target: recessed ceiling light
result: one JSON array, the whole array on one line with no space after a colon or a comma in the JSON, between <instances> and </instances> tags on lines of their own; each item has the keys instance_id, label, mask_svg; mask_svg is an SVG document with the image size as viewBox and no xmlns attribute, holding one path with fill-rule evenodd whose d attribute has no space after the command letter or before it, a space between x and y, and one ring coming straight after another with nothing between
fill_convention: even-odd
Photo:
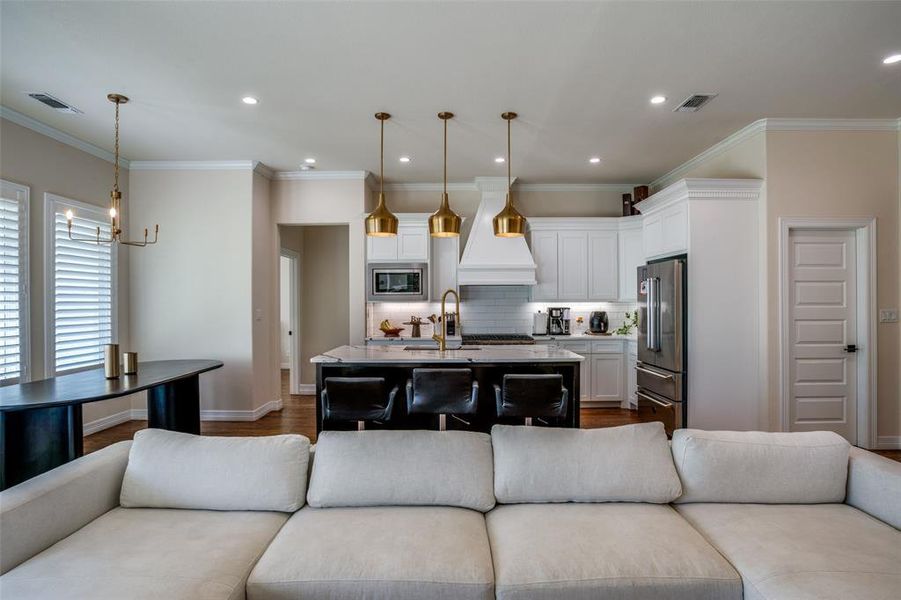
<instances>
[{"instance_id":1,"label":"recessed ceiling light","mask_svg":"<svg viewBox=\"0 0 901 600\"><path fill-rule=\"evenodd\" d=\"M649 101L653 104L661 104L665 102L666 101L666 97L661 95L656 95L658 96L653 96Z\"/></svg>"},{"instance_id":2,"label":"recessed ceiling light","mask_svg":"<svg viewBox=\"0 0 901 600\"><path fill-rule=\"evenodd\" d=\"M398 160L402 163L409 163L411 160L409 156L401 156Z\"/></svg>"},{"instance_id":3,"label":"recessed ceiling light","mask_svg":"<svg viewBox=\"0 0 901 600\"><path fill-rule=\"evenodd\" d=\"M503 157L496 157L493 161L500 164L505 162L505 158Z\"/></svg>"},{"instance_id":4,"label":"recessed ceiling light","mask_svg":"<svg viewBox=\"0 0 901 600\"><path fill-rule=\"evenodd\" d=\"M316 159L311 157L307 157L309 158L305 158L304 161L307 164L314 164L316 163Z\"/></svg>"},{"instance_id":5,"label":"recessed ceiling light","mask_svg":"<svg viewBox=\"0 0 901 600\"><path fill-rule=\"evenodd\" d=\"M597 164L601 162L601 161L600 157L591 157L589 160L589 162L593 164Z\"/></svg>"},{"instance_id":6,"label":"recessed ceiling light","mask_svg":"<svg viewBox=\"0 0 901 600\"><path fill-rule=\"evenodd\" d=\"M893 54L883 59L883 63L886 64L892 64L896 63L901 62L901 54Z\"/></svg>"},{"instance_id":7,"label":"recessed ceiling light","mask_svg":"<svg viewBox=\"0 0 901 600\"><path fill-rule=\"evenodd\" d=\"M258 99L254 97L248 96L246 96L242 98L242 102L248 105L255 105L258 103Z\"/></svg>"}]
</instances>

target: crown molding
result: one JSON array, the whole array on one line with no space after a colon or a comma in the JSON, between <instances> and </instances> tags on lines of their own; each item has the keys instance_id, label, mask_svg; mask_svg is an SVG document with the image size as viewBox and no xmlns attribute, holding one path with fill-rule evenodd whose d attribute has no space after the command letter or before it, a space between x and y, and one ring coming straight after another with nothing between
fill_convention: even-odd
<instances>
[{"instance_id":1,"label":"crown molding","mask_svg":"<svg viewBox=\"0 0 901 600\"><path fill-rule=\"evenodd\" d=\"M385 184L384 189L388 191L418 192L442 192L444 189L444 184L440 182L394 182ZM465 192L469 191L474 192L479 190L474 183L456 182L449 182L447 185L447 192Z\"/></svg>"},{"instance_id":2,"label":"crown molding","mask_svg":"<svg viewBox=\"0 0 901 600\"><path fill-rule=\"evenodd\" d=\"M723 153L759 133L771 131L901 131L901 118L893 119L811 119L765 118L753 122L725 138L684 163L651 182L649 187L660 189L676 181L700 164Z\"/></svg>"},{"instance_id":3,"label":"crown molding","mask_svg":"<svg viewBox=\"0 0 901 600\"><path fill-rule=\"evenodd\" d=\"M8 107L0 105L0 117L67 145L113 164L115 160L114 153L80 139ZM130 162L120 157L119 162L120 167L130 170Z\"/></svg>"},{"instance_id":4,"label":"crown molding","mask_svg":"<svg viewBox=\"0 0 901 600\"><path fill-rule=\"evenodd\" d=\"M607 183L518 183L514 182L514 189L521 192L620 192L624 193L632 191L634 187L642 184L622 183L611 184ZM448 192L473 192L481 190L479 185L495 188L500 187L502 191L506 191L506 178L476 178L472 183L460 182L448 182L447 187ZM387 191L420 192L441 192L445 188L441 182L395 182L386 184L383 188ZM497 179L501 181L493 181Z\"/></svg>"},{"instance_id":5,"label":"crown molding","mask_svg":"<svg viewBox=\"0 0 901 600\"><path fill-rule=\"evenodd\" d=\"M253 161L253 171L258 174L270 180L273 178L275 172L269 167L263 163L259 161Z\"/></svg>"},{"instance_id":6,"label":"crown molding","mask_svg":"<svg viewBox=\"0 0 901 600\"><path fill-rule=\"evenodd\" d=\"M476 177L474 180L475 187L481 192L506 192L508 187L508 179L504 177ZM509 182L511 186L515 183L517 178L513 177Z\"/></svg>"},{"instance_id":7,"label":"crown molding","mask_svg":"<svg viewBox=\"0 0 901 600\"><path fill-rule=\"evenodd\" d=\"M521 183L514 186L518 191L525 192L621 192L623 193L632 192L634 187L644 184L632 183Z\"/></svg>"},{"instance_id":8,"label":"crown molding","mask_svg":"<svg viewBox=\"0 0 901 600\"><path fill-rule=\"evenodd\" d=\"M764 181L760 179L722 179L688 178L680 179L635 205L641 213L645 215L685 199L698 200L711 199L758 200Z\"/></svg>"},{"instance_id":9,"label":"crown molding","mask_svg":"<svg viewBox=\"0 0 901 600\"><path fill-rule=\"evenodd\" d=\"M131 161L131 170L138 171L179 170L245 170L252 171L257 168L258 162L249 160L237 160L233 161Z\"/></svg>"},{"instance_id":10,"label":"crown molding","mask_svg":"<svg viewBox=\"0 0 901 600\"><path fill-rule=\"evenodd\" d=\"M278 171L274 173L273 180L342 180L365 181L370 173L367 171Z\"/></svg>"}]
</instances>

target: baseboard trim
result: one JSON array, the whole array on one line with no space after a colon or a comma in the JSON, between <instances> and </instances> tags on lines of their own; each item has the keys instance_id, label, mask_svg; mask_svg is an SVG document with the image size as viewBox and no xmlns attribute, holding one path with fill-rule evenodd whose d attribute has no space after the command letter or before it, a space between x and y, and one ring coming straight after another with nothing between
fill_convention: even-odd
<instances>
[{"instance_id":1,"label":"baseboard trim","mask_svg":"<svg viewBox=\"0 0 901 600\"><path fill-rule=\"evenodd\" d=\"M892 450L901 449L901 436L878 436L877 441L876 449L885 450Z\"/></svg>"},{"instance_id":2,"label":"baseboard trim","mask_svg":"<svg viewBox=\"0 0 901 600\"><path fill-rule=\"evenodd\" d=\"M290 363L284 362L280 364L280 369L283 370L290 370Z\"/></svg>"},{"instance_id":3,"label":"baseboard trim","mask_svg":"<svg viewBox=\"0 0 901 600\"><path fill-rule=\"evenodd\" d=\"M298 387L299 394L304 395L315 395L316 391L316 384L299 384Z\"/></svg>"},{"instance_id":4,"label":"baseboard trim","mask_svg":"<svg viewBox=\"0 0 901 600\"><path fill-rule=\"evenodd\" d=\"M283 401L280 399L269 402L251 411L243 410L201 410L201 421L256 421L271 412L281 410L283 406ZM147 420L147 408L134 409L126 410L83 424L83 435L89 435L132 420Z\"/></svg>"}]
</instances>

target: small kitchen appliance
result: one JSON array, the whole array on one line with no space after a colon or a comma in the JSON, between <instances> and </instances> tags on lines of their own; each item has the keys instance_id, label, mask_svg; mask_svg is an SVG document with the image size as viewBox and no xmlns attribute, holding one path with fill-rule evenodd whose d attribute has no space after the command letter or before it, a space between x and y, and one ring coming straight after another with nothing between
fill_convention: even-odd
<instances>
[{"instance_id":1,"label":"small kitchen appliance","mask_svg":"<svg viewBox=\"0 0 901 600\"><path fill-rule=\"evenodd\" d=\"M425 301L429 300L428 263L386 263L378 264L370 263L368 267L367 288L367 300L372 301L390 302L395 301L411 302L416 301Z\"/></svg>"},{"instance_id":2,"label":"small kitchen appliance","mask_svg":"<svg viewBox=\"0 0 901 600\"><path fill-rule=\"evenodd\" d=\"M550 307L548 310L548 335L570 335L571 331L570 326L570 307Z\"/></svg>"},{"instance_id":3,"label":"small kitchen appliance","mask_svg":"<svg viewBox=\"0 0 901 600\"><path fill-rule=\"evenodd\" d=\"M589 321L589 328L591 333L598 334L606 334L609 329L609 319L607 313L604 311L595 311L591 313Z\"/></svg>"},{"instance_id":4,"label":"small kitchen appliance","mask_svg":"<svg viewBox=\"0 0 901 600\"><path fill-rule=\"evenodd\" d=\"M547 335L548 331L548 314L539 311L533 315L533 335Z\"/></svg>"}]
</instances>

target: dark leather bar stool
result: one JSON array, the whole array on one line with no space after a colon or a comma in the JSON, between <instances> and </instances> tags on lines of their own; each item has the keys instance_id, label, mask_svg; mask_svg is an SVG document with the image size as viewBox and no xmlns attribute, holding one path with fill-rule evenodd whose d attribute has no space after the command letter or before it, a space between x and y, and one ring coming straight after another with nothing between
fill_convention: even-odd
<instances>
[{"instance_id":1,"label":"dark leather bar stool","mask_svg":"<svg viewBox=\"0 0 901 600\"><path fill-rule=\"evenodd\" d=\"M494 385L496 400L497 416L502 417L521 417L525 419L525 425L532 425L533 418L547 424L544 419L565 417L568 408L569 390L564 387L562 375L558 374L508 374L503 377L502 385Z\"/></svg>"},{"instance_id":2,"label":"dark leather bar stool","mask_svg":"<svg viewBox=\"0 0 901 600\"><path fill-rule=\"evenodd\" d=\"M395 386L388 392L386 380L380 377L325 377L321 398L324 420L356 421L358 430L364 430L366 421L379 422L387 421L391 415L396 394L399 390L399 386Z\"/></svg>"},{"instance_id":3,"label":"dark leather bar stool","mask_svg":"<svg viewBox=\"0 0 901 600\"><path fill-rule=\"evenodd\" d=\"M439 430L446 430L447 414L467 425L471 424L458 416L476 414L479 388L478 382L473 379L472 371L468 369L417 368L413 370L413 378L408 381L406 386L407 408L409 414L439 414Z\"/></svg>"}]
</instances>

